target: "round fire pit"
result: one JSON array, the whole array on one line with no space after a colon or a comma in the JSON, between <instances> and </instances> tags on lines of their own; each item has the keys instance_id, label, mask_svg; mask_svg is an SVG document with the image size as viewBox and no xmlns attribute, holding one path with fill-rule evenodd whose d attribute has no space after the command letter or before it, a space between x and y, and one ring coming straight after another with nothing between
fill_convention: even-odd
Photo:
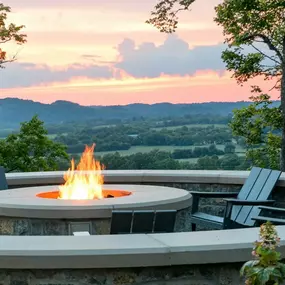
<instances>
[{"instance_id":1,"label":"round fire pit","mask_svg":"<svg viewBox=\"0 0 285 285\"><path fill-rule=\"evenodd\" d=\"M103 197L106 198L116 198L120 197L127 196L131 195L131 192L120 190L103 190ZM51 199L59 199L60 195L60 192L58 191L54 191L50 192L45 192L37 194L36 196L40 198ZM97 200L99 199L95 199L93 200Z\"/></svg>"},{"instance_id":2,"label":"round fire pit","mask_svg":"<svg viewBox=\"0 0 285 285\"><path fill-rule=\"evenodd\" d=\"M15 235L66 235L70 234L70 228L85 224L89 224L91 234L109 234L112 210L164 210L173 209L178 211L176 226L179 231L183 230L187 222L186 213L188 213L192 198L188 191L180 189L160 186L136 185L103 185L103 199L85 200L64 200L58 199L58 186L47 186L22 188L0 191L0 235L6 234Z\"/></svg>"}]
</instances>

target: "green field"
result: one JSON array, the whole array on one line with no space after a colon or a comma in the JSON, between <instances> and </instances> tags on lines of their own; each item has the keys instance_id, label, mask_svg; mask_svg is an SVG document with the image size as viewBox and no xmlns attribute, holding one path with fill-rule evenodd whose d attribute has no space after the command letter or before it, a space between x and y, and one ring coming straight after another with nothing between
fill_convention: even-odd
<instances>
[{"instance_id":1,"label":"green field","mask_svg":"<svg viewBox=\"0 0 285 285\"><path fill-rule=\"evenodd\" d=\"M209 145L204 145L202 146L136 146L132 147L128 150L114 151L98 152L97 153L95 148L95 151L96 155L101 156L112 153L119 152L122 156L134 154L139 152L146 153L151 151L155 149L158 149L162 151L167 151L172 152L176 149L192 149L196 147L209 147ZM245 150L239 146L236 145L236 153L244 154ZM219 149L223 150L224 149L224 145L217 145L216 147Z\"/></svg>"},{"instance_id":2,"label":"green field","mask_svg":"<svg viewBox=\"0 0 285 285\"><path fill-rule=\"evenodd\" d=\"M200 128L213 127L213 126L217 128L228 128L228 125L222 124L190 124L186 125L173 126L165 127L155 127L151 129L156 130L166 129L171 130L179 128L186 126L188 128Z\"/></svg>"},{"instance_id":3,"label":"green field","mask_svg":"<svg viewBox=\"0 0 285 285\"><path fill-rule=\"evenodd\" d=\"M185 162L192 163L196 163L199 158L190 158L188 159L176 159L180 162ZM246 155L244 154L246 153L236 153L237 155L241 157ZM222 158L223 158L223 155L217 157Z\"/></svg>"}]
</instances>

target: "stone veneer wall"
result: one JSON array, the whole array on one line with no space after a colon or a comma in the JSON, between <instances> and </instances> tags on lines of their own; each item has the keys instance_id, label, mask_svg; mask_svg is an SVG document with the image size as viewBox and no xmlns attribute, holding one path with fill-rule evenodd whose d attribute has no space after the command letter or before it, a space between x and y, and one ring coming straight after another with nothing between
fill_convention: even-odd
<instances>
[{"instance_id":1,"label":"stone veneer wall","mask_svg":"<svg viewBox=\"0 0 285 285\"><path fill-rule=\"evenodd\" d=\"M51 219L49 220L37 219L17 218L9 217L0 217L0 235L36 235L34 236L43 235L51 236L58 235L69 235L69 222L91 222L91 234L97 234L102 235L110 233L110 219L83 220L59 220Z\"/></svg>"},{"instance_id":2,"label":"stone veneer wall","mask_svg":"<svg viewBox=\"0 0 285 285\"><path fill-rule=\"evenodd\" d=\"M48 220L29 218L22 218L6 217L0 216L0 235L36 235L34 236L43 235L49 236L60 235L69 235L69 224L72 222L91 222L91 227L90 225L91 230L90 235L106 235L110 233L111 219L109 218L105 219L81 220L58 220L52 219ZM176 216L175 232L185 232L190 230L190 225L189 221L190 215L190 208L178 211L177 218Z\"/></svg>"},{"instance_id":3,"label":"stone veneer wall","mask_svg":"<svg viewBox=\"0 0 285 285\"><path fill-rule=\"evenodd\" d=\"M72 220L54 220L30 219L3 217L0 216L0 235L69 235L69 222L76 222ZM229 185L207 184L174 183L138 183L141 184L155 185L173 187L183 189L190 191L198 191L211 192L215 191L232 192L238 192L241 186L239 185ZM223 216L225 204L222 199L201 199L201 204L200 209L205 212L219 216ZM175 228L175 232L186 232L191 230L190 219L191 208L178 211ZM91 222L91 234L109 234L111 221L110 219L94 219L93 221L85 220L85 222ZM198 227L198 230L204 230L209 228ZM79 221L84 222L84 219Z\"/></svg>"},{"instance_id":4,"label":"stone veneer wall","mask_svg":"<svg viewBox=\"0 0 285 285\"><path fill-rule=\"evenodd\" d=\"M190 191L213 192L234 192L238 193L242 186L243 185L219 184L201 184L179 183L151 183L153 185L166 186L178 188L183 189ZM218 199L208 199L202 198L200 202L199 208L202 212L223 217L226 203L222 199L216 198ZM272 193L272 199L275 200L275 207L285 208L285 187L276 186ZM150 184L150 183L143 183L146 184ZM206 229L209 230L211 229Z\"/></svg>"},{"instance_id":5,"label":"stone veneer wall","mask_svg":"<svg viewBox=\"0 0 285 285\"><path fill-rule=\"evenodd\" d=\"M30 219L3 217L0 216L0 235L69 235L69 223L76 221L68 220L52 220ZM222 192L238 192L242 185L218 184L203 184L181 183L135 183L137 184L141 184L165 186L184 189L190 191L213 192L221 191ZM200 210L207 213L219 216L223 216L225 207L225 202L221 199L201 199ZM177 232L191 231L190 220L191 207L187 209L178 212L175 230ZM91 223L91 234L110 234L110 219L95 219L91 221L87 219L86 221ZM277 206L281 207L285 207L285 189L282 187L276 187L273 192L273 198L276 202ZM212 230L209 228L199 227L198 230ZM79 220L83 222L85 220Z\"/></svg>"},{"instance_id":6,"label":"stone veneer wall","mask_svg":"<svg viewBox=\"0 0 285 285\"><path fill-rule=\"evenodd\" d=\"M10 284L15 285L90 285L133 285L235 285L244 284L239 276L239 270L242 264L216 264L214 265L197 265L199 266L187 265L164 267L136 268L126 269L83 269L63 270L59 269L53 270L0 270L0 284L6 285Z\"/></svg>"}]
</instances>

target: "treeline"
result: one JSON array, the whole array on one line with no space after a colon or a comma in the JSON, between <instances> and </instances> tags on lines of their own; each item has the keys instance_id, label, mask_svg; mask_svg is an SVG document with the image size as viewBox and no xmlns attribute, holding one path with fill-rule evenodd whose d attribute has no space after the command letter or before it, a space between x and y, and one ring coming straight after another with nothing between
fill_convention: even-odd
<instances>
[{"instance_id":1,"label":"treeline","mask_svg":"<svg viewBox=\"0 0 285 285\"><path fill-rule=\"evenodd\" d=\"M91 144L96 141L96 151L112 151L127 150L134 146L200 146L212 144L226 144L232 142L232 135L229 129L211 126L207 127L188 127L184 126L180 128L170 129L153 129L147 128L142 124L138 125L123 125L98 128L99 129L85 128L77 132L70 133L63 135L59 135L55 137L55 141L66 144L68 153L81 153L86 144Z\"/></svg>"},{"instance_id":2,"label":"treeline","mask_svg":"<svg viewBox=\"0 0 285 285\"><path fill-rule=\"evenodd\" d=\"M77 121L63 123L51 124L47 124L46 127L49 134L57 134L77 132L85 128L94 129L94 127L106 126L123 125L137 125L137 127L141 126L144 128L158 128L178 126L189 125L209 124L226 125L230 122L231 115L227 116L223 116L210 114L196 114L194 115L188 115L175 117L149 118L142 116L138 117L134 117L130 119L104 119L104 117L94 120L90 120L83 122L75 122Z\"/></svg>"},{"instance_id":3,"label":"treeline","mask_svg":"<svg viewBox=\"0 0 285 285\"><path fill-rule=\"evenodd\" d=\"M167 116L176 117L188 116L190 113L193 118L196 116L227 116L232 113L232 109L240 108L244 106L248 106L250 102L213 102L197 104L179 104L161 103L149 105L147 104L133 104L122 106L81 106L75 103L64 101L57 101L51 104L43 104L36 102L14 98L0 99L1 112L0 113L0 128L11 128L14 126L18 127L20 122L31 120L31 114L38 114L39 118L47 124L60 124L64 125L68 122L83 123L88 121L93 122L102 121L103 125L107 121L114 120L124 122L133 120L148 119L152 119L161 120Z\"/></svg>"},{"instance_id":4,"label":"treeline","mask_svg":"<svg viewBox=\"0 0 285 285\"><path fill-rule=\"evenodd\" d=\"M126 156L121 156L118 152L111 154L107 154L101 157L96 157L100 162L105 165L107 170L129 170L133 169L137 170L142 169L161 169L165 170L169 169L176 170L182 169L191 170L244 170L248 169L250 165L248 161L246 161L245 157L239 157L238 155L230 153L231 154L226 154L220 158L217 155L200 157L196 163L182 162L177 160L173 158L170 152L161 151L157 150L152 151L147 153L138 153ZM69 167L68 163L64 162L61 162L60 167L61 170L67 170ZM79 155L73 156L77 162L79 159Z\"/></svg>"},{"instance_id":5,"label":"treeline","mask_svg":"<svg viewBox=\"0 0 285 285\"><path fill-rule=\"evenodd\" d=\"M118 153L104 155L103 157L99 158L102 163L107 167L105 168L110 170L137 169L167 169L180 170L178 169L199 170L244 170L248 168L249 164L244 157L240 157L235 154L227 154L220 158L217 155L213 156L205 156L198 159L196 163L183 162L173 159L170 153L162 151L155 150L148 153L138 153L127 156L123 156Z\"/></svg>"},{"instance_id":6,"label":"treeline","mask_svg":"<svg viewBox=\"0 0 285 285\"><path fill-rule=\"evenodd\" d=\"M168 117L170 118L164 118L163 120L159 121L155 120L155 126L158 127L169 127L186 125L193 124L197 124L195 125L202 124L209 124L226 125L230 122L232 115L227 116L223 116L215 115L215 116L207 114L200 114L195 116L191 115L186 115L182 117L174 118Z\"/></svg>"},{"instance_id":7,"label":"treeline","mask_svg":"<svg viewBox=\"0 0 285 285\"><path fill-rule=\"evenodd\" d=\"M193 149L176 149L171 153L171 157L174 159L182 159L197 158L209 155L211 156L214 155L224 155L225 153L224 151L217 149L218 148L214 145L210 145L209 147L196 147L192 150Z\"/></svg>"}]
</instances>

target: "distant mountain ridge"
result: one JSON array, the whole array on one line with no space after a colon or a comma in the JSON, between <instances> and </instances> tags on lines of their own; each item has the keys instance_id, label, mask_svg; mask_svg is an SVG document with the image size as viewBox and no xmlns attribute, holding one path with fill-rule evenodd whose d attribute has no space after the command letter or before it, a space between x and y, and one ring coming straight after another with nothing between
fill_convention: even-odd
<instances>
[{"instance_id":1,"label":"distant mountain ridge","mask_svg":"<svg viewBox=\"0 0 285 285\"><path fill-rule=\"evenodd\" d=\"M205 114L213 114L225 116L231 114L233 109L249 105L251 102L212 102L206 103L184 104L159 103L150 105L137 103L121 106L84 106L68 101L57 101L51 104L45 104L29 100L25 100L14 98L7 98L5 99L0 99L0 128L17 127L20 122L30 120L33 115L38 114L39 118L46 123L82 122L89 120L110 120L123 119L121 120L144 117L146 118L179 117L186 115ZM275 103L278 104L277 100Z\"/></svg>"}]
</instances>

